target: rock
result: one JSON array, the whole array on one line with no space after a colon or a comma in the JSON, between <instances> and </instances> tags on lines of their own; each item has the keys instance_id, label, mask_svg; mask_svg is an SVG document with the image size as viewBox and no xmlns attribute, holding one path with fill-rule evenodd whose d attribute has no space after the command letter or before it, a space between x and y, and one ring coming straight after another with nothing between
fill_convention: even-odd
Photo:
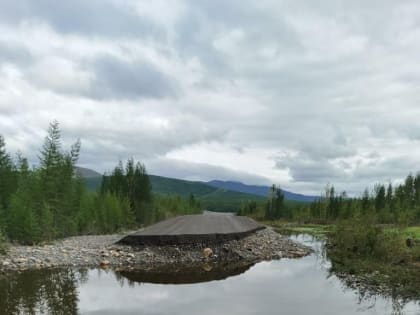
<instances>
[{"instance_id":1,"label":"rock","mask_svg":"<svg viewBox=\"0 0 420 315\"><path fill-rule=\"evenodd\" d=\"M213 252L212 249L207 247L207 249L206 247L203 251L203 255L205 258L209 258L213 256Z\"/></svg>"},{"instance_id":2,"label":"rock","mask_svg":"<svg viewBox=\"0 0 420 315\"><path fill-rule=\"evenodd\" d=\"M110 264L111 263L107 260L102 260L104 261L101 261L100 265L103 269L104 267L107 268Z\"/></svg>"},{"instance_id":3,"label":"rock","mask_svg":"<svg viewBox=\"0 0 420 315\"><path fill-rule=\"evenodd\" d=\"M40 264L41 262L41 260L35 257L30 257L29 260L30 263L33 264Z\"/></svg>"},{"instance_id":4,"label":"rock","mask_svg":"<svg viewBox=\"0 0 420 315\"><path fill-rule=\"evenodd\" d=\"M14 259L14 261L12 262L19 264L23 264L27 262L27 259L25 258L21 258L23 257Z\"/></svg>"},{"instance_id":5,"label":"rock","mask_svg":"<svg viewBox=\"0 0 420 315\"><path fill-rule=\"evenodd\" d=\"M109 236L105 235L79 236L58 241L51 245L35 246L28 246L12 245L9 255L0 260L0 270L5 271L10 270L31 269L66 266L101 266L104 270L111 266L121 265L128 269L137 264L151 264L160 263L167 264L205 262L213 261L228 262L244 261L255 262L286 257L302 257L312 252L308 247L298 244L268 228L257 232L242 239L228 241L205 248L202 244L182 244L174 246L140 247L123 246L114 244L122 237L118 235Z\"/></svg>"}]
</instances>

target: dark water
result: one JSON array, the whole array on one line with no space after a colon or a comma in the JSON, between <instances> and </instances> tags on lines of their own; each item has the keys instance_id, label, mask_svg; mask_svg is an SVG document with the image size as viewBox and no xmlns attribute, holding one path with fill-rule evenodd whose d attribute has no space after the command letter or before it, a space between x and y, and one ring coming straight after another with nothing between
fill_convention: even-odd
<instances>
[{"instance_id":1,"label":"dark water","mask_svg":"<svg viewBox=\"0 0 420 315\"><path fill-rule=\"evenodd\" d=\"M363 299L357 290L347 288L338 278L328 273L329 263L322 255L321 243L304 236L298 236L299 240L309 243L317 249L317 253L301 259L284 259L279 261L265 262L250 266L245 265L213 267L209 266L179 270L162 269L151 272L141 272L131 273L97 270L74 270L70 269L42 271L34 271L0 277L0 314L138 314L202 314L318 314L322 315L353 314L420 314L420 306L415 302L408 302L403 304L398 301L378 296Z\"/></svg>"}]
</instances>

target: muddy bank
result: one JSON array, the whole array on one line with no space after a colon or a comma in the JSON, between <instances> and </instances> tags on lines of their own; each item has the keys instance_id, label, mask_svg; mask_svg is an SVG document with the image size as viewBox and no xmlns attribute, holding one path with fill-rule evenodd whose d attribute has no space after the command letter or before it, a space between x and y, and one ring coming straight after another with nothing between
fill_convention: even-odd
<instances>
[{"instance_id":1,"label":"muddy bank","mask_svg":"<svg viewBox=\"0 0 420 315\"><path fill-rule=\"evenodd\" d=\"M233 240L215 245L199 244L156 246L145 246L137 247L114 244L125 235L80 236L68 238L49 245L39 246L11 246L6 255L0 255L0 272L16 270L20 270L63 267L120 267L130 269L135 267L148 266L156 264L183 264L203 262L245 262L254 263L265 260L303 257L311 252L310 248L292 241L269 228L257 232L240 240Z\"/></svg>"}]
</instances>

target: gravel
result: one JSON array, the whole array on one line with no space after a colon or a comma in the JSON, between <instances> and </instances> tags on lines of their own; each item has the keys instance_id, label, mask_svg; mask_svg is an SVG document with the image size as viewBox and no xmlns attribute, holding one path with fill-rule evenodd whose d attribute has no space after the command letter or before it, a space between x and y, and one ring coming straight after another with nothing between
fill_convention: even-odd
<instances>
[{"instance_id":1,"label":"gravel","mask_svg":"<svg viewBox=\"0 0 420 315\"><path fill-rule=\"evenodd\" d=\"M37 246L30 246L10 245L7 255L0 255L0 272L4 273L8 271L48 268L67 267L99 267L104 268L115 267L130 268L146 265L174 263L181 264L203 262L244 262L255 263L260 261L284 258L294 258L306 256L313 251L308 247L297 243L277 233L270 228L266 228L244 238L217 244L198 244L136 247L114 244L126 235L112 235L80 236L68 238L47 245Z\"/></svg>"}]
</instances>

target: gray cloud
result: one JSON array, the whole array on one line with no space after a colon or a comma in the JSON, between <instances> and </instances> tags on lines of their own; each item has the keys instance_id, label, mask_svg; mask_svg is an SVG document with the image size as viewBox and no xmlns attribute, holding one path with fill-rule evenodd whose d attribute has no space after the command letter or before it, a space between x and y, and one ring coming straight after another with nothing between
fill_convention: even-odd
<instances>
[{"instance_id":1,"label":"gray cloud","mask_svg":"<svg viewBox=\"0 0 420 315\"><path fill-rule=\"evenodd\" d=\"M82 163L102 171L131 156L146 161L153 173L178 177L235 179L258 183L275 182L290 190L309 193L319 193L327 182L335 183L338 189L356 194L379 181L398 181L410 172L418 171L420 128L418 118L420 113L418 88L420 84L418 54L420 47L420 4L416 1L341 1L329 0L318 3L303 0L277 1L136 1L20 1L16 3L0 0L0 132L7 138L10 151L21 150L34 160L48 122L54 119L61 120L66 144L79 137L83 140Z\"/></svg>"},{"instance_id":2,"label":"gray cloud","mask_svg":"<svg viewBox=\"0 0 420 315\"><path fill-rule=\"evenodd\" d=\"M41 0L36 2L29 0L24 0L17 3L12 3L8 1L1 1L1 9L0 16L2 20L11 24L16 24L26 21L41 21L47 23L59 32L67 34L78 34L85 36L126 37L149 36L164 38L165 36L163 29L144 16L140 16L129 6L120 5L115 1L103 1L93 0L89 1L77 0L69 2L65 1Z\"/></svg>"},{"instance_id":3,"label":"gray cloud","mask_svg":"<svg viewBox=\"0 0 420 315\"><path fill-rule=\"evenodd\" d=\"M157 66L146 62L129 62L117 59L110 56L104 56L95 60L94 67L95 78L92 84L91 91L91 95L96 98L102 99L139 98L150 97L154 98L175 97L179 92L176 81L160 71Z\"/></svg>"},{"instance_id":4,"label":"gray cloud","mask_svg":"<svg viewBox=\"0 0 420 315\"><path fill-rule=\"evenodd\" d=\"M29 51L24 47L23 46L8 42L4 42L0 41L0 61L3 63L10 63L22 65L27 65L31 63L32 59L32 57Z\"/></svg>"},{"instance_id":5,"label":"gray cloud","mask_svg":"<svg viewBox=\"0 0 420 315\"><path fill-rule=\"evenodd\" d=\"M345 173L342 167L337 166L333 165L330 161L323 159L314 159L310 156L306 157L298 156L293 157L289 156L283 158L279 160L275 163L276 167L282 169L288 169L293 180L299 182L307 182L320 181L326 183L332 181L336 181L342 177L345 177Z\"/></svg>"}]
</instances>

